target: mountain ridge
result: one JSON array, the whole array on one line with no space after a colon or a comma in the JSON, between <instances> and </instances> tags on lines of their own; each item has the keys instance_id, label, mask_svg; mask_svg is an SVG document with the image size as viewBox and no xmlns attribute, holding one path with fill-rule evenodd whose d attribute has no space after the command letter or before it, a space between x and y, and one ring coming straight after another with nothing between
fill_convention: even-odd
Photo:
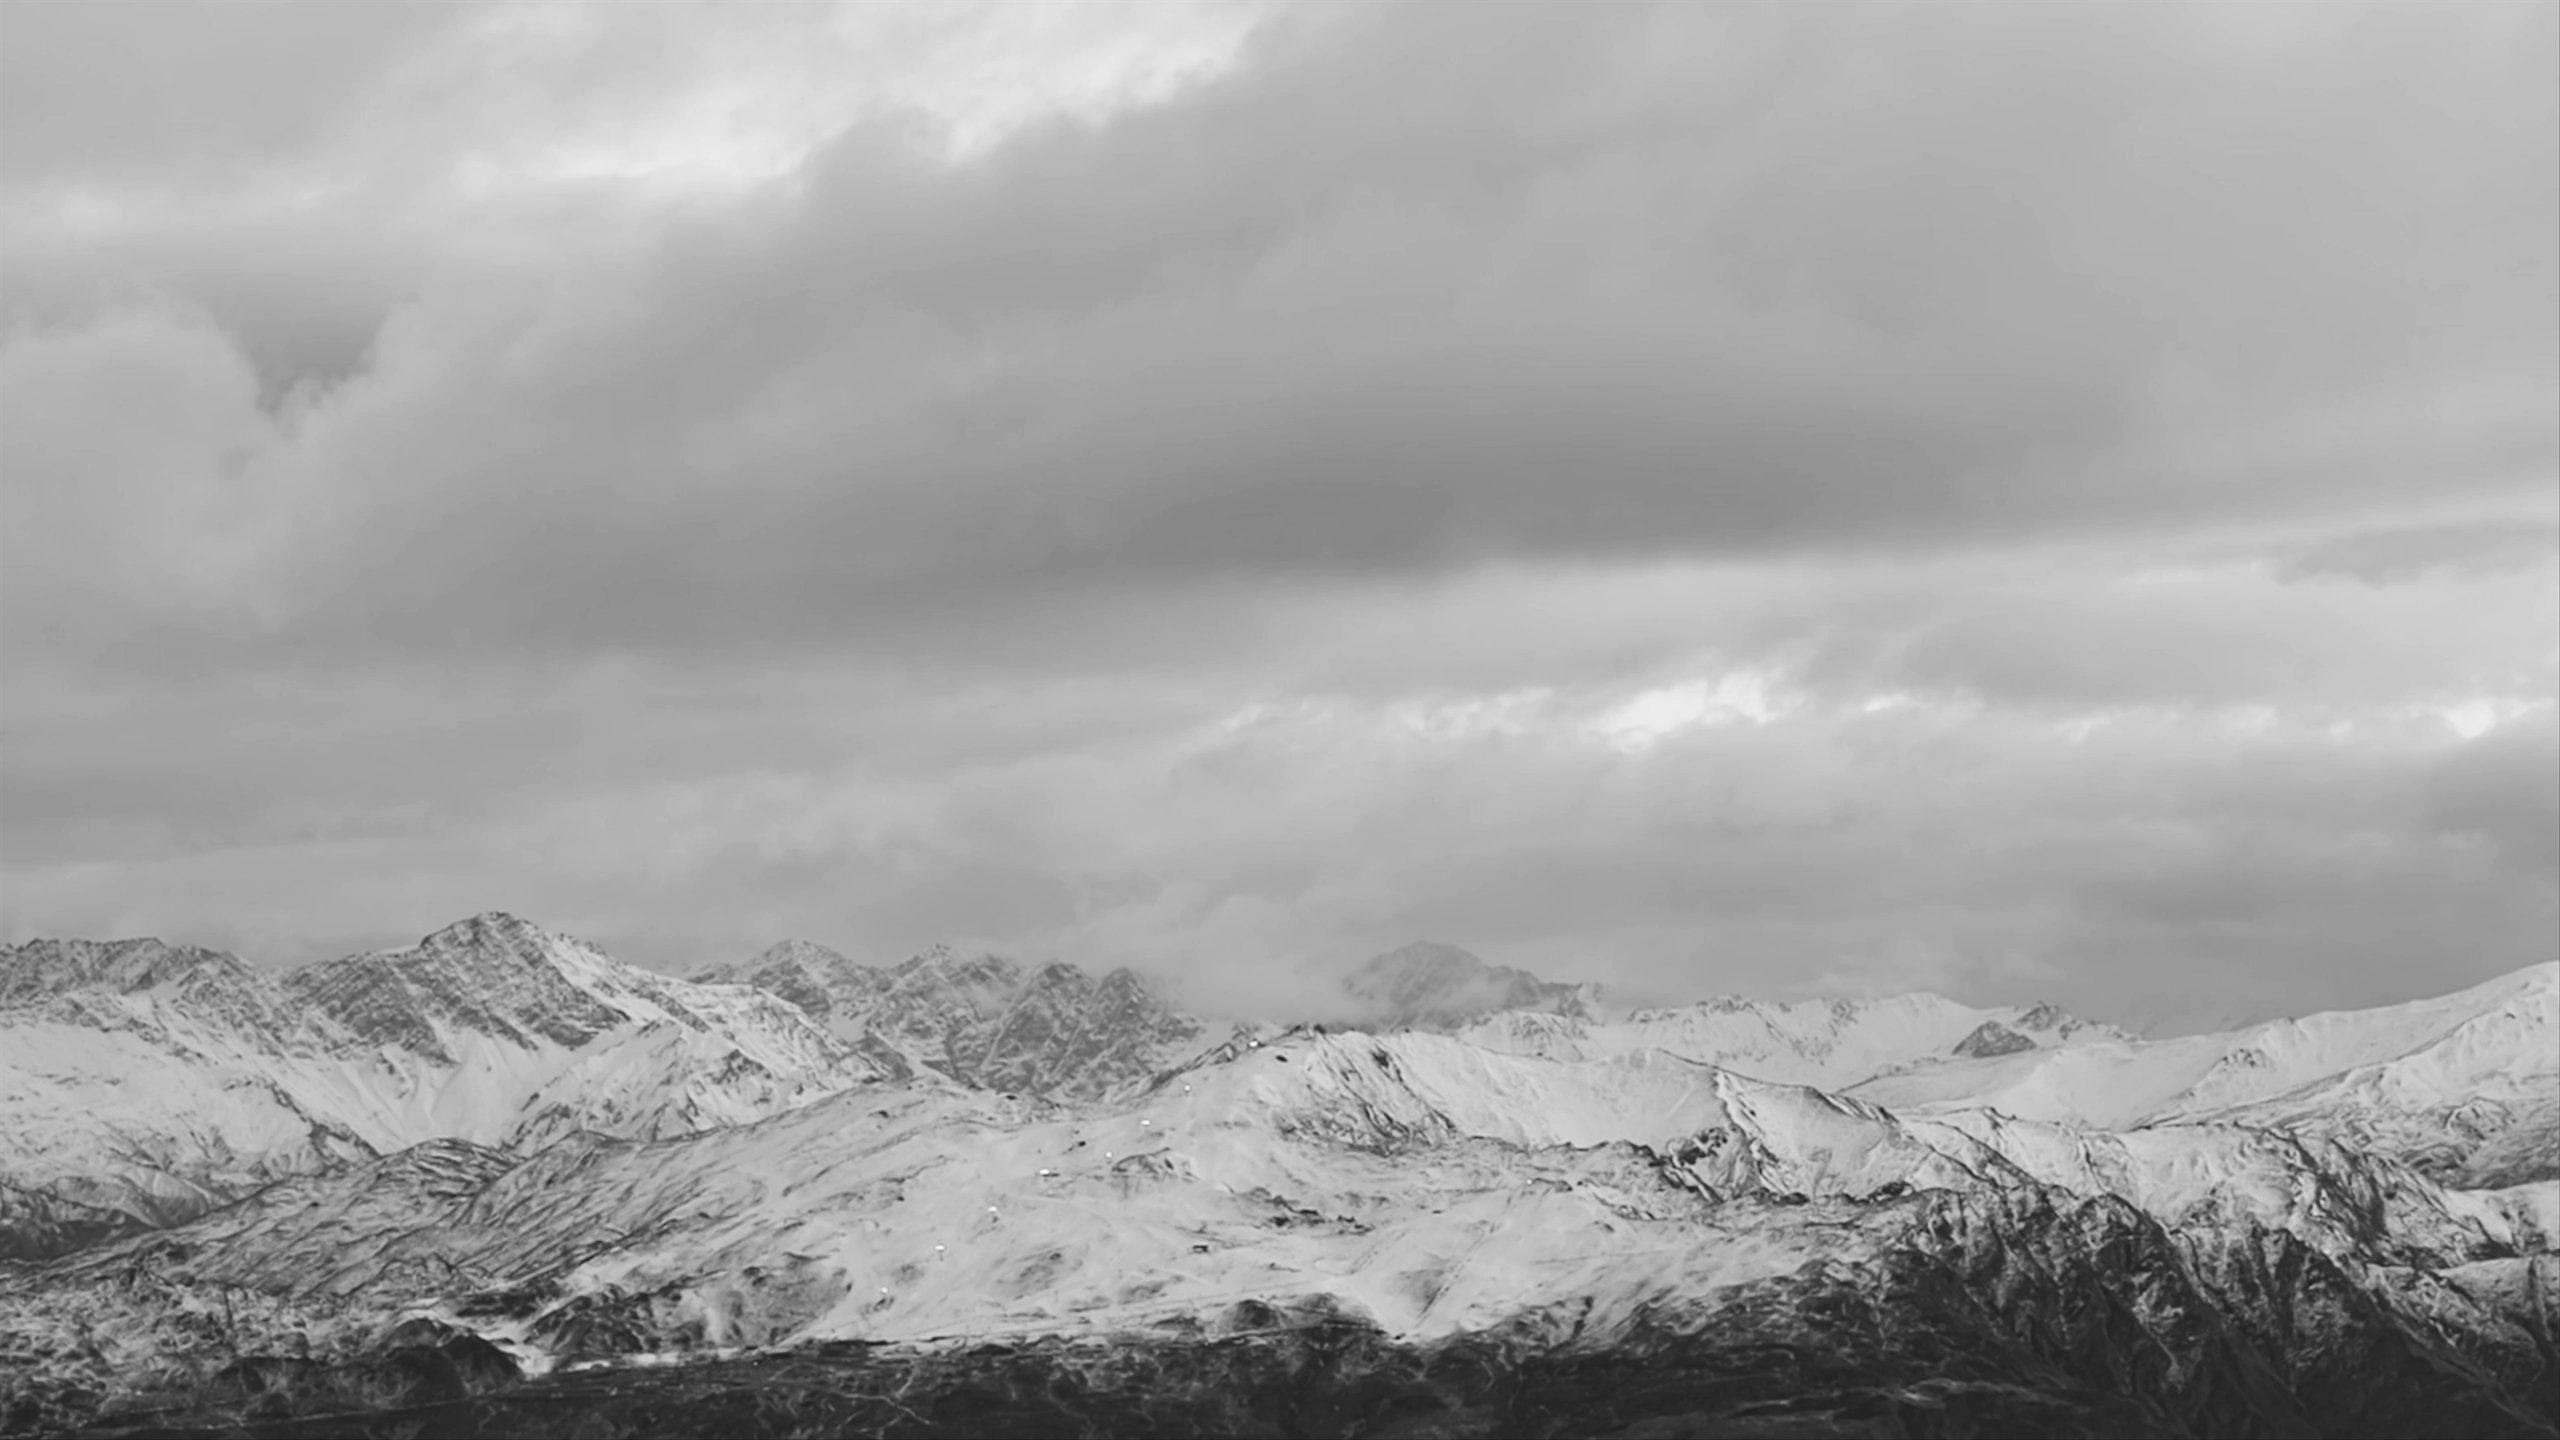
<instances>
[{"instance_id":1,"label":"mountain ridge","mask_svg":"<svg viewBox=\"0 0 2560 1440\"><path fill-rule=\"evenodd\" d=\"M1975 1108L1920 1117L1651 1050L1572 1060L1498 1052L1427 1030L1377 1034L1297 1028L1203 1060L1136 1094L1073 1109L947 1084L846 1091L745 1124L650 1139L575 1133L523 1154L451 1140L293 1180L171 1231L119 1240L43 1266L0 1329L85 1305L157 1334L135 1307L220 1286L255 1294L331 1345L361 1316L412 1316L495 1347L528 1374L600 1359L720 1355L745 1347L941 1345L956 1337L1140 1336L1181 1320L1237 1327L1249 1307L1313 1306L1397 1345L1439 1346L1554 1327L1543 1346L1648 1348L1657 1330L1885 1346L1859 1364L1879 1366L1948 1316L2027 1312L2007 1343L2038 1345L2035 1314L2068 1326L2103 1360L2077 1383L2132 1397L2122 1365L2165 1366L2145 1385L2231 1419L2307 1406L2277 1434L2336 1427L2331 1391L2377 1405L2425 1394L2457 1427L2538 1434L2553 1418L2532 1399L2555 1357L2532 1337L2541 1289L2559 1278L2560 1179L2503 1191L2450 1190L2395 1159L2248 1126L2196 1121L2107 1134ZM1996 1372L2013 1393L2042 1393L2067 1347ZM2193 1381L2229 1366L2274 1377L2257 1389ZM1878 1318L1840 1333L1818 1318L1846 1308ZM2103 1333L2067 1316L2117 1315Z\"/></svg>"},{"instance_id":2,"label":"mountain ridge","mask_svg":"<svg viewBox=\"0 0 2560 1440\"><path fill-rule=\"evenodd\" d=\"M799 939L684 980L638 968L504 912L487 912L397 947L266 973L222 952L150 941L39 940L0 951L0 1018L19 1056L0 1061L0 1108L30 1116L0 1148L0 1179L69 1204L160 1225L277 1178L438 1138L526 1146L585 1129L650 1137L744 1122L848 1088L933 1081L1090 1104L1133 1091L1210 1051L1235 1052L1279 1031L1240 1023L1223 1036L1126 968L1105 974L936 948L892 966L868 966ZM1917 1111L1990 1104L2025 1118L2114 1126L2188 1117L2259 1123L2376 1146L2444 1177L2507 1182L2560 1171L2560 1105L2537 1101L2538 1055L2560 1043L2560 965L2534 967L2426 1002L2272 1022L2230 1035L2146 1041L2043 1004L1978 1009L1932 995L1776 1004L1731 996L1612 1014L1592 986L1561 985L1425 941L1374 957L1343 984L1377 1028L1434 1027L1491 1050L1579 1060L1653 1049L1776 1081L1810 1084ZM2448 1036L2496 1018L2506 1027L2463 1054ZM81 1155L125 1156L102 1170ZM1488 999L1529 1005L1484 1012Z\"/></svg>"},{"instance_id":3,"label":"mountain ridge","mask_svg":"<svg viewBox=\"0 0 2560 1440\"><path fill-rule=\"evenodd\" d=\"M217 951L188 956L184 975L143 952L41 942L0 952L17 1003L0 1011L0 1114L0 1179L161 1225L288 1175L448 1137L503 1144L512 1136L597 1126L641 1133L733 1122L879 1078L883 1071L818 1031L794 1008L750 987L701 986L640 970L495 911L448 926L408 945L267 975ZM688 1040L646 1039L653 1026L685 1031ZM616 1098L634 1089L653 1098L634 1108ZM25 1237L0 1227L0 1244L23 1248Z\"/></svg>"},{"instance_id":4,"label":"mountain ridge","mask_svg":"<svg viewBox=\"0 0 2560 1440\"><path fill-rule=\"evenodd\" d=\"M1391 962L1373 996L1402 1028L1241 1026L1221 1039L1135 975L936 951L878 968L799 942L696 982L627 967L594 947L493 912L398 946L274 977L172 949L53 948L18 969L51 977L41 1000L0 1010L1 1411L67 1430L111 1412L239 1424L238 1402L293 1407L276 1374L367 1406L465 1366L503 1407L590 1364L629 1365L615 1393L681 1395L725 1355L956 1366L965 1394L1030 1395L992 1372L1055 1341L1186 1367L1266 1346L1270 1365L1312 1363L1289 1335L1333 1335L1399 1376L1466 1354L1508 1405L1504 1368L1586 1363L1692 1376L1658 1414L1674 1430L1748 1427L1805 1404L1833 1431L1914 1404L1907 1428L1944 1429L1959 1400L1996 1432L2324 1434L2380 1417L2444 1433L2551 1434L2552 1294L2560 1292L2560 1110L2500 1101L2560 1085L2560 966L2395 1008L2304 1017L2229 1035L2150 1043L2041 1005L1978 1010L1934 995L1785 1005L1728 998L1617 1015L1437 950ZM1731 1408L1776 1345L1804 1355ZM1466 1014L1486 994L1527 994L1547 1007ZM1121 1394L1082 1377L1062 1394Z\"/></svg>"}]
</instances>

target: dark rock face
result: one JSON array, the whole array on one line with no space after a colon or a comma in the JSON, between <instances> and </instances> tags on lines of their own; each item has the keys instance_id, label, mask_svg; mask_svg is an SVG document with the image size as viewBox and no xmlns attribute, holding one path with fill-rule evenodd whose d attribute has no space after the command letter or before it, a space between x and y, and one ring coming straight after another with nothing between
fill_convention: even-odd
<instances>
[{"instance_id":1,"label":"dark rock face","mask_svg":"<svg viewBox=\"0 0 2560 1440\"><path fill-rule=\"evenodd\" d=\"M2020 1028L2029 1030L2066 1032L2078 1028L2081 1022L2060 1007L2049 1002L2040 1002L2019 1017L2018 1024Z\"/></svg>"},{"instance_id":2,"label":"dark rock face","mask_svg":"<svg viewBox=\"0 0 2560 1440\"><path fill-rule=\"evenodd\" d=\"M1457 946L1419 942L1370 959L1344 981L1344 990L1355 1011L1345 1019L1370 1029L1452 1029L1500 1011L1527 1010L1588 1019L1594 996L1591 987L1556 983L1515 968L1492 966Z\"/></svg>"},{"instance_id":3,"label":"dark rock face","mask_svg":"<svg viewBox=\"0 0 2560 1440\"><path fill-rule=\"evenodd\" d=\"M246 1355L216 1371L203 1388L205 1400L230 1403L248 1420L277 1420L312 1411L391 1411L450 1403L518 1381L522 1371L512 1357L480 1337L421 1318L398 1325L361 1358L332 1364L302 1356Z\"/></svg>"},{"instance_id":4,"label":"dark rock face","mask_svg":"<svg viewBox=\"0 0 2560 1440\"><path fill-rule=\"evenodd\" d=\"M2285 1232L2250 1227L2177 1237L2120 1200L2068 1201L2038 1191L1926 1196L1918 1217L1918 1245L1892 1258L1873 1294L1906 1325L1989 1331L1971 1344L2017 1374L2057 1369L2138 1402L2151 1433L2207 1435L2537 1435L2553 1433L2554 1397L2515 1392L2423 1325L2412 1324L2335 1263Z\"/></svg>"},{"instance_id":5,"label":"dark rock face","mask_svg":"<svg viewBox=\"0 0 2560 1440\"><path fill-rule=\"evenodd\" d=\"M1952 1053L1960 1057L1979 1058L2015 1053L2037 1048L2035 1041L1995 1021L1986 1021L1953 1047Z\"/></svg>"}]
</instances>

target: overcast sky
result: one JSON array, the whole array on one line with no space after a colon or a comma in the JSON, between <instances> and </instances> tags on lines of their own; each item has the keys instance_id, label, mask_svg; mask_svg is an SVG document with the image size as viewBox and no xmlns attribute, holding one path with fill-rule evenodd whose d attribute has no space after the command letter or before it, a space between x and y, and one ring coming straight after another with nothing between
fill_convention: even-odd
<instances>
[{"instance_id":1,"label":"overcast sky","mask_svg":"<svg viewBox=\"0 0 2560 1440\"><path fill-rule=\"evenodd\" d=\"M1931 990L2170 1027L2437 993L2554 956L2560 925L2560 6L1068 5L10 4L0 35L0 936L161 934L285 964L406 939L499 908L676 970L801 936L883 963L937 942L1165 974L1203 1004L1272 1004L1371 952L1423 936L1641 999Z\"/></svg>"}]
</instances>

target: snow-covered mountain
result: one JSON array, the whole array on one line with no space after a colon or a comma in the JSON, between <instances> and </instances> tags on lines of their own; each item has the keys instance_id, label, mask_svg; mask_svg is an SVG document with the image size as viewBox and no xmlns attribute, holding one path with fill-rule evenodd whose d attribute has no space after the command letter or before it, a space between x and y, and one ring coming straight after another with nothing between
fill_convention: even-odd
<instances>
[{"instance_id":1,"label":"snow-covered mountain","mask_svg":"<svg viewBox=\"0 0 2560 1440\"><path fill-rule=\"evenodd\" d=\"M215 953L51 942L0 954L0 1213L26 1254L0 1285L0 1401L39 1416L105 1391L238 1383L242 1355L379 1378L386 1335L421 1336L496 1373L855 1341L959 1358L1090 1336L1140 1348L1350 1325L1408 1405L1440 1356L1486 1376L1572 1363L1698 1376L1662 1416L1674 1432L1761 1424L1824 1395L1820 1434L1899 1414L1903 1428L2076 1429L2083 1433L2550 1433L2560 1414L2552 1297L2560 1283L2560 965L2422 1002L2153 1043L2040 1006L1986 1011L1930 996L1785 1006L1726 999L1613 1019L1472 961L1409 955L1374 993L1401 1023L1456 1020L1469 994L1523 994L1543 1005L1435 1029L1245 1028L1219 1045L1134 978L935 953L882 969L793 943L708 983L667 980L506 916L484 916L405 947L268 978ZM1073 1394L1171 1372L1073 1361ZM968 1393L1065 1393L1012 1380Z\"/></svg>"},{"instance_id":2,"label":"snow-covered mountain","mask_svg":"<svg viewBox=\"0 0 2560 1440\"><path fill-rule=\"evenodd\" d=\"M796 1008L752 987L677 981L618 963L587 945L495 913L464 921L402 949L363 954L280 975L260 974L227 954L152 942L37 941L0 951L0 1175L26 1213L65 1203L161 1225L285 1176L446 1138L519 1146L577 1129L649 1137L741 1123L885 1077L884 1069L827 1035ZM38 1243L30 1228L0 1221L0 1244L23 1249Z\"/></svg>"},{"instance_id":3,"label":"snow-covered mountain","mask_svg":"<svg viewBox=\"0 0 2560 1440\"><path fill-rule=\"evenodd\" d=\"M36 1327L67 1306L216 1285L269 1296L306 1332L418 1314L500 1346L526 1366L839 1340L933 1345L960 1338L1217 1333L1289 1306L1353 1318L1396 1344L1435 1346L1496 1334L1582 1351L1748 1320L1760 1336L1785 1336L1850 1306L1883 1367L1950 1300L2013 1346L2053 1344L2051 1361L1991 1372L2011 1387L2110 1385L2143 1404L2289 1406L2296 1430L2347 1422L2338 1405L2404 1386L2444 1404L2447 1423L2548 1426L2534 1387L2554 1372L2540 1296L2560 1275L2560 1178L2491 1191L2448 1189L2389 1159L2241 1125L2183 1123L2112 1135L1970 1109L1921 1118L1652 1051L1570 1061L1495 1052L1446 1035L1296 1032L1167 1074L1142 1094L1079 1112L947 1085L851 1091L751 1124L650 1141L574 1135L528 1156L455 1142L294 1180L183 1227L55 1261L0 1323Z\"/></svg>"},{"instance_id":4,"label":"snow-covered mountain","mask_svg":"<svg viewBox=\"0 0 2560 1440\"><path fill-rule=\"evenodd\" d=\"M1099 977L1056 961L1033 968L993 954L966 959L942 946L890 968L861 965L824 947L797 940L776 945L745 964L706 971L702 977L752 985L792 1002L831 1034L894 1069L937 1073L985 1089L1090 1100L1149 1077L1201 1048L1207 1024L1171 1005L1134 972L1124 968Z\"/></svg>"}]
</instances>

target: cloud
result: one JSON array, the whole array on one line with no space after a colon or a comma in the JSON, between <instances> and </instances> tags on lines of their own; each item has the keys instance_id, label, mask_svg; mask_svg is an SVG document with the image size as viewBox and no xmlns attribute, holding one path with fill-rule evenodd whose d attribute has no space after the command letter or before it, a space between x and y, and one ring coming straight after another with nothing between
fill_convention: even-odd
<instances>
[{"instance_id":1,"label":"cloud","mask_svg":"<svg viewBox=\"0 0 2560 1440\"><path fill-rule=\"evenodd\" d=\"M1600 16L1516 10L1455 32L1427 14L1323 12L1266 26L1231 72L1100 124L1038 124L961 165L859 120L812 152L794 181L592 234L593 205L556 212L550 258L454 270L387 314L365 365L250 460L242 504L295 512L325 483L335 523L295 526L265 563L292 595L273 638L310 647L703 647L760 634L831 640L886 612L899 628L983 601L1201 582L1434 572L1494 556L1746 555L1953 543L2488 485L2551 466L2555 223L2546 89L2502 74L2507 11L2417 33L2388 15L2294 20L2280 43L2238 47L2184 11L2088 19L1999 11L1774 15L1679 9ZM586 61L591 106L661 76L674 42L650 28ZM426 537L469 544L470 566L350 564Z\"/></svg>"},{"instance_id":2,"label":"cloud","mask_svg":"<svg viewBox=\"0 0 2560 1440\"><path fill-rule=\"evenodd\" d=\"M49 185L103 188L134 180L212 190L307 151L366 102L403 57L472 22L472 7L391 6L307 11L297 5L248 2L164 6L140 24L134 16L74 3L34 3L13 10L6 56L0 59L0 161L13 189Z\"/></svg>"},{"instance_id":3,"label":"cloud","mask_svg":"<svg viewBox=\"0 0 2560 1440\"><path fill-rule=\"evenodd\" d=\"M1864 7L1146 7L350 10L195 8L125 49L81 6L11 24L8 73L0 290L0 842L10 934L151 926L287 954L394 939L502 903L669 964L736 955L792 930L867 952L956 938L1188 976L1212 996L1269 1001L1362 951L1426 934L1648 991L1926 984L2171 1016L2408 990L2419 950L2478 976L2554 940L2534 746L2560 688L2551 477L2560 464L2560 145L2548 9Z\"/></svg>"},{"instance_id":4,"label":"cloud","mask_svg":"<svg viewBox=\"0 0 2560 1440\"><path fill-rule=\"evenodd\" d=\"M2280 568L2285 577L2304 580L2351 579L2370 585L2399 584L2438 574L2494 573L2527 568L2560 550L2560 528L2546 520L2509 519L2375 529L2322 541L2290 559Z\"/></svg>"}]
</instances>

